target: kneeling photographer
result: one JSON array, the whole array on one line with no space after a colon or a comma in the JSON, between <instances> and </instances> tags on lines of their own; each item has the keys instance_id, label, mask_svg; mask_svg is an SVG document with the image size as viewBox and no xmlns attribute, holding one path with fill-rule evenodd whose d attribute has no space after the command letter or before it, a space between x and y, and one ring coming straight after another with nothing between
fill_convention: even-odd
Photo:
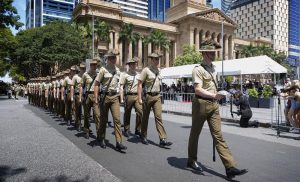
<instances>
[{"instance_id":1,"label":"kneeling photographer","mask_svg":"<svg viewBox=\"0 0 300 182\"><path fill-rule=\"evenodd\" d=\"M258 123L257 122L253 122L249 121L251 119L252 115L252 111L250 107L249 101L247 96L242 94L240 91L238 91L234 94L234 98L233 103L234 104L239 107L239 110L238 115L241 115L240 122L240 126L244 128L251 127L258 127Z\"/></svg>"}]
</instances>

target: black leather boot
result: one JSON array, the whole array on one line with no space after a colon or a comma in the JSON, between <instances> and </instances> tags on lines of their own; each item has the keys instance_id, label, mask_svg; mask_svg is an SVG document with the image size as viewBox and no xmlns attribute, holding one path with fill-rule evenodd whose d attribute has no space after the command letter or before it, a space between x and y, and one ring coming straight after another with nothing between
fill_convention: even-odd
<instances>
[{"instance_id":1,"label":"black leather boot","mask_svg":"<svg viewBox=\"0 0 300 182\"><path fill-rule=\"evenodd\" d=\"M164 147L166 146L170 146L174 143L168 141L165 139L161 139L159 145Z\"/></svg>"},{"instance_id":2,"label":"black leather boot","mask_svg":"<svg viewBox=\"0 0 300 182\"><path fill-rule=\"evenodd\" d=\"M203 170L197 162L198 161L188 161L187 163L187 167L195 170L201 172L203 172Z\"/></svg>"},{"instance_id":3,"label":"black leather boot","mask_svg":"<svg viewBox=\"0 0 300 182\"><path fill-rule=\"evenodd\" d=\"M235 177L236 176L242 175L248 172L249 171L245 169L241 169L241 170L234 167L230 167L232 168L227 168L226 170L226 174L229 179L231 179Z\"/></svg>"},{"instance_id":4,"label":"black leather boot","mask_svg":"<svg viewBox=\"0 0 300 182\"><path fill-rule=\"evenodd\" d=\"M106 148L106 144L104 139L100 139L99 142L99 146L104 149Z\"/></svg>"},{"instance_id":5,"label":"black leather boot","mask_svg":"<svg viewBox=\"0 0 300 182\"><path fill-rule=\"evenodd\" d=\"M116 149L120 151L125 150L128 148L121 143L117 142L116 145Z\"/></svg>"}]
</instances>

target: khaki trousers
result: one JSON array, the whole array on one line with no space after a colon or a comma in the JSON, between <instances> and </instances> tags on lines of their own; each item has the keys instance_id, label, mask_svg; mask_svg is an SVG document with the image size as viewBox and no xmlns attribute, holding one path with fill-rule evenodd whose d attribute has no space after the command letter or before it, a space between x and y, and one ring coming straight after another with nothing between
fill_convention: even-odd
<instances>
[{"instance_id":1,"label":"khaki trousers","mask_svg":"<svg viewBox=\"0 0 300 182\"><path fill-rule=\"evenodd\" d=\"M80 97L79 95L75 95L75 108L74 108L75 110L74 114L75 122L75 126L81 126L81 102L79 102Z\"/></svg>"},{"instance_id":2,"label":"khaki trousers","mask_svg":"<svg viewBox=\"0 0 300 182\"><path fill-rule=\"evenodd\" d=\"M192 125L189 138L188 150L188 154L189 160L197 161L198 140L204 123L207 120L209 128L215 144L216 149L222 161L225 168L233 167L235 166L235 162L231 153L222 135L221 128L221 120L219 112L219 103L210 101L197 98L194 98L192 105Z\"/></svg>"},{"instance_id":3,"label":"khaki trousers","mask_svg":"<svg viewBox=\"0 0 300 182\"><path fill-rule=\"evenodd\" d=\"M126 96L125 105L126 105L124 115L124 129L127 130L125 131L130 130L130 125L131 111L134 106L137 115L136 120L136 124L135 129L136 131L140 131L141 129L141 119L143 114L142 105L138 102L138 98L137 95L128 95Z\"/></svg>"},{"instance_id":4,"label":"khaki trousers","mask_svg":"<svg viewBox=\"0 0 300 182\"><path fill-rule=\"evenodd\" d=\"M67 100L65 101L66 109L66 113L65 117L66 115L66 120L69 121L73 120L72 119L71 111L72 109L71 94L72 93L67 93Z\"/></svg>"},{"instance_id":5,"label":"khaki trousers","mask_svg":"<svg viewBox=\"0 0 300 182\"><path fill-rule=\"evenodd\" d=\"M86 133L88 133L90 129L89 128L90 125L89 120L90 112L91 108L93 108L93 112L95 120L97 134L97 138L99 138L98 131L99 133L100 121L100 112L99 105L94 102L95 100L94 94L88 94L87 98L84 104L84 129Z\"/></svg>"},{"instance_id":6,"label":"khaki trousers","mask_svg":"<svg viewBox=\"0 0 300 182\"><path fill-rule=\"evenodd\" d=\"M152 108L154 113L156 128L160 139L164 139L168 136L166 136L166 132L163 125L162 118L162 109L160 95L155 96L151 96L147 94L145 106L147 107L142 109L144 109L142 123L141 132L144 138L145 137L146 139L147 135L147 132L149 117L151 109Z\"/></svg>"},{"instance_id":7,"label":"khaki trousers","mask_svg":"<svg viewBox=\"0 0 300 182\"><path fill-rule=\"evenodd\" d=\"M63 119L65 118L65 102L63 99L62 101L60 97L59 101L60 103L60 114Z\"/></svg>"},{"instance_id":8,"label":"khaki trousers","mask_svg":"<svg viewBox=\"0 0 300 182\"><path fill-rule=\"evenodd\" d=\"M112 118L113 116L114 127L116 142L122 142L121 124L120 119L120 109L119 96L117 95L115 96L106 96L103 104L101 107L101 117L100 128L99 133L100 139L105 139L106 129L106 127L108 119L108 114L109 110L111 110Z\"/></svg>"}]
</instances>

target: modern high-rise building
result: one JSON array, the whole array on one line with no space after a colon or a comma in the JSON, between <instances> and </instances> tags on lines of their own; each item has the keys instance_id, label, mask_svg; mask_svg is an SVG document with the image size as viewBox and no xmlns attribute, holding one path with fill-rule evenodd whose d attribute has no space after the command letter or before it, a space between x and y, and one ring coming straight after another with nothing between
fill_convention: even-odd
<instances>
[{"instance_id":1,"label":"modern high-rise building","mask_svg":"<svg viewBox=\"0 0 300 182\"><path fill-rule=\"evenodd\" d=\"M300 0L290 0L289 3L289 35L288 56L289 60L293 62L299 64L296 66L299 66L300 62Z\"/></svg>"},{"instance_id":2,"label":"modern high-rise building","mask_svg":"<svg viewBox=\"0 0 300 182\"><path fill-rule=\"evenodd\" d=\"M230 14L230 9L234 2L238 0L221 0L221 9L224 13L229 14Z\"/></svg>"},{"instance_id":3,"label":"modern high-rise building","mask_svg":"<svg viewBox=\"0 0 300 182\"><path fill-rule=\"evenodd\" d=\"M124 13L140 17L148 18L148 0L104 0L106 1L114 3L120 5L121 8L123 12Z\"/></svg>"},{"instance_id":4,"label":"modern high-rise building","mask_svg":"<svg viewBox=\"0 0 300 182\"><path fill-rule=\"evenodd\" d=\"M288 55L288 40L289 26L288 17L289 11L288 4L288 0L238 0L231 6L231 18L236 22L238 26L235 32L236 38L249 39L253 39L261 37L268 38L272 41L274 50L283 51ZM296 10L299 11L299 9Z\"/></svg>"},{"instance_id":5,"label":"modern high-rise building","mask_svg":"<svg viewBox=\"0 0 300 182\"><path fill-rule=\"evenodd\" d=\"M148 0L148 15L149 19L164 22L166 18L166 13L167 9L169 9L171 5L170 2L171 4L170 0Z\"/></svg>"},{"instance_id":6,"label":"modern high-rise building","mask_svg":"<svg viewBox=\"0 0 300 182\"><path fill-rule=\"evenodd\" d=\"M56 20L70 21L72 17L72 12L75 5L75 3L74 5L75 0L26 0L26 28L39 27L44 25L51 21Z\"/></svg>"}]
</instances>

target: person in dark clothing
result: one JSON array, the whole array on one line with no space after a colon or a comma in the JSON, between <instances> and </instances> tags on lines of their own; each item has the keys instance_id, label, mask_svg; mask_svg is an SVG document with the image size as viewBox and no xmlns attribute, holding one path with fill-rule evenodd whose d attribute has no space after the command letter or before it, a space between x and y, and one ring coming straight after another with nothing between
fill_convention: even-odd
<instances>
[{"instance_id":1,"label":"person in dark clothing","mask_svg":"<svg viewBox=\"0 0 300 182\"><path fill-rule=\"evenodd\" d=\"M240 126L244 128L251 127L258 127L258 123L256 122L250 122L249 120L251 119L252 115L252 111L250 107L249 101L246 95L244 95L240 92L236 92L234 96L235 98L233 102L236 106L239 106L239 114L241 115L240 122Z\"/></svg>"}]
</instances>

